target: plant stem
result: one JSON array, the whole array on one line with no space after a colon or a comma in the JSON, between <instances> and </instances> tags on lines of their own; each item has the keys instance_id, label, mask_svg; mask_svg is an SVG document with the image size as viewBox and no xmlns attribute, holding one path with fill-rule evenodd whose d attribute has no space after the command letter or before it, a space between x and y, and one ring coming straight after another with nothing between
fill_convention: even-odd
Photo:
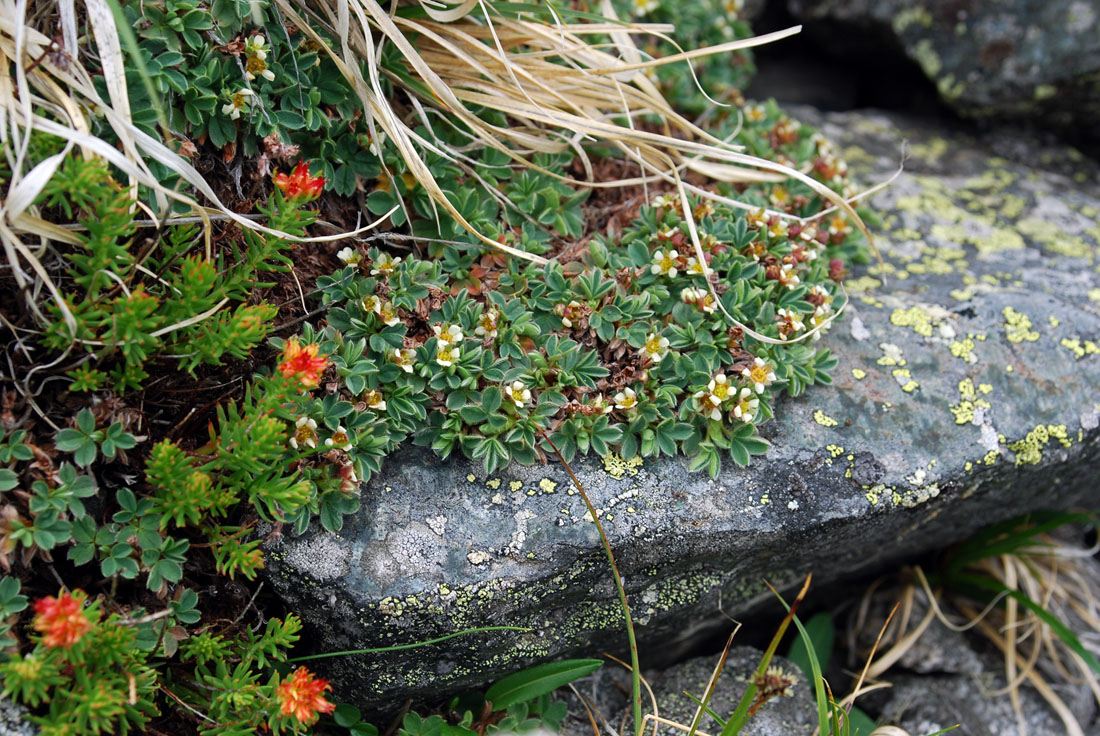
<instances>
[{"instance_id":1,"label":"plant stem","mask_svg":"<svg viewBox=\"0 0 1100 736\"><path fill-rule=\"evenodd\" d=\"M643 730L640 668L637 643L627 596L608 538L598 516L595 508L583 487L558 449L545 433L540 430L542 436L554 451L574 483L586 506L599 533L604 550L609 562L624 614L631 657L632 695L632 710L636 736L640 736Z\"/></svg>"}]
</instances>

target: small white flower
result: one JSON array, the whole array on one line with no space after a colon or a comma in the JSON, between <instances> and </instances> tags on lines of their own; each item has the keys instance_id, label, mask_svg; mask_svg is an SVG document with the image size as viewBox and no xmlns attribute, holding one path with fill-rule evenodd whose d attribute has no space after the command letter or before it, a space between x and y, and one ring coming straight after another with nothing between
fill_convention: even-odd
<instances>
[{"instance_id":1,"label":"small white flower","mask_svg":"<svg viewBox=\"0 0 1100 736\"><path fill-rule=\"evenodd\" d=\"M656 362L660 362L668 352L669 344L668 338L661 336L657 333L650 333L647 337L641 352L643 357L647 357Z\"/></svg>"},{"instance_id":2,"label":"small white flower","mask_svg":"<svg viewBox=\"0 0 1100 736\"><path fill-rule=\"evenodd\" d=\"M528 387L521 381L517 380L505 386L504 392L513 402L517 408L521 408L527 404L531 399L532 394Z\"/></svg>"},{"instance_id":3,"label":"small white flower","mask_svg":"<svg viewBox=\"0 0 1100 736\"><path fill-rule=\"evenodd\" d=\"M752 367L747 367L742 370L741 375L748 382L752 384L757 394L763 393L764 389L776 380L776 376L771 366L761 358L755 357Z\"/></svg>"},{"instance_id":4,"label":"small white flower","mask_svg":"<svg viewBox=\"0 0 1100 736\"><path fill-rule=\"evenodd\" d=\"M690 287L681 290L681 300L686 303L690 304L694 304L700 307L704 313L714 313L716 310L716 303L711 293L707 289Z\"/></svg>"},{"instance_id":5,"label":"small white flower","mask_svg":"<svg viewBox=\"0 0 1100 736\"><path fill-rule=\"evenodd\" d=\"M380 314L382 306L382 301L377 295L370 295L365 297L360 301L360 305L364 312L378 314Z\"/></svg>"},{"instance_id":6,"label":"small white flower","mask_svg":"<svg viewBox=\"0 0 1100 736\"><path fill-rule=\"evenodd\" d=\"M741 389L737 402L734 407L733 414L735 418L747 423L751 422L755 417L759 404L759 400L754 396L752 391L747 387Z\"/></svg>"},{"instance_id":7,"label":"small white flower","mask_svg":"<svg viewBox=\"0 0 1100 736\"><path fill-rule=\"evenodd\" d=\"M693 276L695 275L706 276L706 268L705 264L694 256L688 257L686 272L687 274Z\"/></svg>"},{"instance_id":8,"label":"small white flower","mask_svg":"<svg viewBox=\"0 0 1100 736\"><path fill-rule=\"evenodd\" d=\"M654 198L652 202L652 206L665 209L678 209L680 201L679 196L675 194L663 194Z\"/></svg>"},{"instance_id":9,"label":"small white flower","mask_svg":"<svg viewBox=\"0 0 1100 736\"><path fill-rule=\"evenodd\" d=\"M438 345L435 359L438 364L443 367L448 367L452 365L459 359L460 353L459 347L455 346L441 340Z\"/></svg>"},{"instance_id":10,"label":"small white flower","mask_svg":"<svg viewBox=\"0 0 1100 736\"><path fill-rule=\"evenodd\" d=\"M658 275L663 274L675 279L678 272L677 264L679 257L678 253L674 248L667 251L658 250L654 254L651 269L651 273Z\"/></svg>"},{"instance_id":11,"label":"small white flower","mask_svg":"<svg viewBox=\"0 0 1100 736\"><path fill-rule=\"evenodd\" d=\"M463 332L459 326L446 323L441 324L436 324L432 325L433 332L441 344L450 345L456 345L464 340Z\"/></svg>"},{"instance_id":12,"label":"small white flower","mask_svg":"<svg viewBox=\"0 0 1100 736\"><path fill-rule=\"evenodd\" d=\"M634 0L634 5L635 11L638 17L644 16L660 7L660 0Z\"/></svg>"},{"instance_id":13,"label":"small white flower","mask_svg":"<svg viewBox=\"0 0 1100 736\"><path fill-rule=\"evenodd\" d=\"M250 56L254 56L264 61L267 56L267 51L265 47L266 43L265 37L260 33L246 40L245 47L245 52Z\"/></svg>"},{"instance_id":14,"label":"small white flower","mask_svg":"<svg viewBox=\"0 0 1100 736\"><path fill-rule=\"evenodd\" d=\"M413 373L413 369L415 361L415 350L409 349L395 349L391 352L390 359L405 372L410 374Z\"/></svg>"},{"instance_id":15,"label":"small white flower","mask_svg":"<svg viewBox=\"0 0 1100 736\"><path fill-rule=\"evenodd\" d=\"M221 108L222 114L227 115L233 120L237 120L241 117L242 111L246 108L251 108L253 92L246 88L242 88L228 97L230 101Z\"/></svg>"},{"instance_id":16,"label":"small white flower","mask_svg":"<svg viewBox=\"0 0 1100 736\"><path fill-rule=\"evenodd\" d=\"M362 256L357 249L354 249L350 247L346 247L337 252L337 258L347 265L357 265L362 261Z\"/></svg>"},{"instance_id":17,"label":"small white flower","mask_svg":"<svg viewBox=\"0 0 1100 736\"><path fill-rule=\"evenodd\" d=\"M771 238L779 238L786 237L788 233L788 228L786 222L777 218L775 222L768 226L768 233Z\"/></svg>"},{"instance_id":18,"label":"small white flower","mask_svg":"<svg viewBox=\"0 0 1100 736\"><path fill-rule=\"evenodd\" d=\"M301 446L307 447L311 449L316 448L318 436L316 430L318 425L315 420L309 417L300 417L296 420L295 429L289 440L289 444L292 448L297 450Z\"/></svg>"},{"instance_id":19,"label":"small white flower","mask_svg":"<svg viewBox=\"0 0 1100 736\"><path fill-rule=\"evenodd\" d=\"M714 406L718 406L732 396L731 391L735 391L729 382L727 376L723 373L719 373L713 377L708 386L710 396L709 400Z\"/></svg>"},{"instance_id":20,"label":"small white flower","mask_svg":"<svg viewBox=\"0 0 1100 736\"><path fill-rule=\"evenodd\" d=\"M351 441L346 429L341 425L334 430L332 436L325 440L325 445L337 449L346 451L351 449L352 445Z\"/></svg>"},{"instance_id":21,"label":"small white flower","mask_svg":"<svg viewBox=\"0 0 1100 736\"><path fill-rule=\"evenodd\" d=\"M475 329L475 335L489 339L494 339L498 332L498 326L500 314L498 310L490 307L487 307L482 314Z\"/></svg>"},{"instance_id":22,"label":"small white flower","mask_svg":"<svg viewBox=\"0 0 1100 736\"><path fill-rule=\"evenodd\" d=\"M637 404L636 392L633 389L627 388L622 391L617 393L613 398L616 408L624 410L635 408Z\"/></svg>"},{"instance_id":23,"label":"small white flower","mask_svg":"<svg viewBox=\"0 0 1100 736\"><path fill-rule=\"evenodd\" d=\"M374 262L374 266L370 271L370 275L378 275L389 276L400 262L402 261L402 257L392 257L386 253L380 253L378 257Z\"/></svg>"},{"instance_id":24,"label":"small white flower","mask_svg":"<svg viewBox=\"0 0 1100 736\"><path fill-rule=\"evenodd\" d=\"M614 408L605 398L601 392L593 398L590 405L593 409L603 414L609 414Z\"/></svg>"},{"instance_id":25,"label":"small white flower","mask_svg":"<svg viewBox=\"0 0 1100 736\"><path fill-rule=\"evenodd\" d=\"M401 320L397 310L390 301L385 301L379 307L378 315L385 325L390 326L394 326L401 323Z\"/></svg>"},{"instance_id":26,"label":"small white flower","mask_svg":"<svg viewBox=\"0 0 1100 736\"><path fill-rule=\"evenodd\" d=\"M380 411L386 410L387 406L382 393L376 389L372 389L365 392L362 399L369 409Z\"/></svg>"}]
</instances>

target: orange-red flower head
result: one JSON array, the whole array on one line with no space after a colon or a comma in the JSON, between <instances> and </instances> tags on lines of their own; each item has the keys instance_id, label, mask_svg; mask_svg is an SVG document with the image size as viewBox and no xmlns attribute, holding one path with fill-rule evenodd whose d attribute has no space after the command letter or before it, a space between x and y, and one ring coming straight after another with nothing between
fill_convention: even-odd
<instances>
[{"instance_id":1,"label":"orange-red flower head","mask_svg":"<svg viewBox=\"0 0 1100 736\"><path fill-rule=\"evenodd\" d=\"M330 364L326 356L317 354L320 347L316 344L300 345L295 337L287 341L279 368L280 373L287 378L297 376L302 387L312 389L319 385L321 375Z\"/></svg>"},{"instance_id":2,"label":"orange-red flower head","mask_svg":"<svg viewBox=\"0 0 1100 736\"><path fill-rule=\"evenodd\" d=\"M91 629L92 622L84 612L85 593L78 590L75 595L65 592L56 598L51 596L38 599L32 606L37 615L33 621L33 628L45 635L42 642L48 647L59 647L68 648L75 644Z\"/></svg>"},{"instance_id":3,"label":"orange-red flower head","mask_svg":"<svg viewBox=\"0 0 1100 736\"><path fill-rule=\"evenodd\" d=\"M325 699L324 692L331 687L328 681L314 676L306 667L299 667L288 680L277 686L276 693L280 706L280 715L285 716L294 716L301 724L310 725L316 718L319 713L330 713L335 709L335 705Z\"/></svg>"},{"instance_id":4,"label":"orange-red flower head","mask_svg":"<svg viewBox=\"0 0 1100 736\"><path fill-rule=\"evenodd\" d=\"M321 194L325 181L323 177L310 176L308 164L300 160L291 174L279 173L275 174L274 179L275 185L284 195L288 199L306 202L316 198Z\"/></svg>"}]
</instances>

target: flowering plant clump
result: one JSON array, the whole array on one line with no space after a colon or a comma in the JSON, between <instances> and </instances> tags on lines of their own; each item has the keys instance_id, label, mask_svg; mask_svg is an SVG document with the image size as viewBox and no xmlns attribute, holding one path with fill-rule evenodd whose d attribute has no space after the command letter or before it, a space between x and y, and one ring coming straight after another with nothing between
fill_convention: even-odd
<instances>
[{"instance_id":1,"label":"flowering plant clump","mask_svg":"<svg viewBox=\"0 0 1100 736\"><path fill-rule=\"evenodd\" d=\"M298 667L290 677L276 688L276 693L280 706L280 715L288 717L292 717L304 725L311 725L321 713L330 713L335 709L335 705L325 699L324 692L331 687L326 680L316 677L305 667Z\"/></svg>"},{"instance_id":2,"label":"flowering plant clump","mask_svg":"<svg viewBox=\"0 0 1100 736\"><path fill-rule=\"evenodd\" d=\"M369 478L387 453L409 437L445 457L458 450L493 471L510 461L532 462L551 450L545 436L569 459L579 452L621 452L625 457L687 454L691 468L718 474L723 454L741 466L768 447L755 428L771 416L773 399L780 391L795 395L814 383L827 383L836 359L808 339L828 329L838 291L829 261L858 253L860 236L851 227L833 234L790 217L811 215L822 202L809 188L789 187L786 209L767 209L773 192L768 184L740 194L759 209L744 212L706 201L681 202L674 194L659 195L659 206L642 206L637 219L614 240L596 236L579 260L538 266L512 259L480 273L478 295L443 270L439 261L393 257L378 249L343 252L344 268L318 282L328 309L327 327L307 330L302 338L332 358L336 392L298 407L297 413L348 433L347 454L359 477ZM704 253L695 255L683 215L686 206L696 214ZM813 134L796 128L795 138Z\"/></svg>"}]
</instances>

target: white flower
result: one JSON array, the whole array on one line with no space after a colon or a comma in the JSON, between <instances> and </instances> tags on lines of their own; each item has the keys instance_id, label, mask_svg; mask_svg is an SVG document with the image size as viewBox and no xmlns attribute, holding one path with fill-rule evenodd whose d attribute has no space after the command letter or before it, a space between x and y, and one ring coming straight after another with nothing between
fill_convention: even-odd
<instances>
[{"instance_id":1,"label":"white flower","mask_svg":"<svg viewBox=\"0 0 1100 736\"><path fill-rule=\"evenodd\" d=\"M395 306L390 301L386 301L381 304L378 313L379 318L388 326L392 326L402 323Z\"/></svg>"},{"instance_id":2,"label":"white flower","mask_svg":"<svg viewBox=\"0 0 1100 736\"><path fill-rule=\"evenodd\" d=\"M341 425L334 430L332 436L325 440L325 445L337 449L346 451L351 449L352 445L351 441L346 429Z\"/></svg>"},{"instance_id":3,"label":"white flower","mask_svg":"<svg viewBox=\"0 0 1100 736\"><path fill-rule=\"evenodd\" d=\"M694 304L700 307L704 313L714 313L716 310L716 304L712 295L708 290L701 288L693 288L689 287L681 290L681 300L686 303L690 304Z\"/></svg>"},{"instance_id":4,"label":"white flower","mask_svg":"<svg viewBox=\"0 0 1100 736\"><path fill-rule=\"evenodd\" d=\"M517 380L505 386L504 392L513 402L517 408L521 408L527 404L531 399L532 393L523 382Z\"/></svg>"},{"instance_id":5,"label":"white flower","mask_svg":"<svg viewBox=\"0 0 1100 736\"><path fill-rule=\"evenodd\" d=\"M364 312L378 314L380 314L382 306L382 301L377 295L370 295L365 297L360 301L360 305Z\"/></svg>"},{"instance_id":6,"label":"white flower","mask_svg":"<svg viewBox=\"0 0 1100 736\"><path fill-rule=\"evenodd\" d=\"M745 106L743 111L745 119L751 122L759 122L765 119L766 115L766 111L763 105L759 104L752 104Z\"/></svg>"},{"instance_id":7,"label":"white flower","mask_svg":"<svg viewBox=\"0 0 1100 736\"><path fill-rule=\"evenodd\" d=\"M708 385L710 396L709 400L714 406L718 406L732 396L731 391L732 387L724 373L719 373L712 378Z\"/></svg>"},{"instance_id":8,"label":"white flower","mask_svg":"<svg viewBox=\"0 0 1100 736\"><path fill-rule=\"evenodd\" d=\"M663 194L654 198L651 205L658 208L671 209L679 209L679 196L675 194Z\"/></svg>"},{"instance_id":9,"label":"white flower","mask_svg":"<svg viewBox=\"0 0 1100 736\"><path fill-rule=\"evenodd\" d=\"M362 256L357 249L354 249L350 247L346 247L337 252L337 258L347 265L357 265L362 261Z\"/></svg>"},{"instance_id":10,"label":"white flower","mask_svg":"<svg viewBox=\"0 0 1100 736\"><path fill-rule=\"evenodd\" d=\"M251 108L252 91L246 88L243 88L229 96L230 102L224 105L221 109L222 114L227 115L233 120L238 120L241 116L242 112L246 107Z\"/></svg>"},{"instance_id":11,"label":"white flower","mask_svg":"<svg viewBox=\"0 0 1100 736\"><path fill-rule=\"evenodd\" d=\"M599 413L606 414L611 412L614 408L605 398L601 392L592 399L590 406Z\"/></svg>"},{"instance_id":12,"label":"white flower","mask_svg":"<svg viewBox=\"0 0 1100 736\"><path fill-rule=\"evenodd\" d=\"M741 389L737 402L733 410L733 417L747 423L751 422L755 417L759 404L759 400L754 396L752 391L747 387Z\"/></svg>"},{"instance_id":13,"label":"white flower","mask_svg":"<svg viewBox=\"0 0 1100 736\"><path fill-rule=\"evenodd\" d=\"M295 429L289 440L289 444L292 448L297 450L301 445L312 449L316 447L318 436L316 430L318 425L315 420L309 417L300 417L296 420Z\"/></svg>"},{"instance_id":14,"label":"white flower","mask_svg":"<svg viewBox=\"0 0 1100 736\"><path fill-rule=\"evenodd\" d=\"M266 59L267 55L267 50L265 49L266 41L265 37L261 33L246 39L245 48L245 52L250 56L255 56L262 60Z\"/></svg>"},{"instance_id":15,"label":"white flower","mask_svg":"<svg viewBox=\"0 0 1100 736\"><path fill-rule=\"evenodd\" d=\"M437 350L435 359L438 364L443 367L448 367L452 365L459 359L460 353L459 347L440 340Z\"/></svg>"},{"instance_id":16,"label":"white flower","mask_svg":"<svg viewBox=\"0 0 1100 736\"><path fill-rule=\"evenodd\" d=\"M642 349L642 356L650 358L655 362L660 362L667 353L669 346L669 340L657 333L650 333L647 337Z\"/></svg>"},{"instance_id":17,"label":"white flower","mask_svg":"<svg viewBox=\"0 0 1100 736\"><path fill-rule=\"evenodd\" d=\"M450 345L458 344L464 340L463 332L459 326L446 323L441 324L436 324L432 325L433 332L441 344Z\"/></svg>"},{"instance_id":18,"label":"white flower","mask_svg":"<svg viewBox=\"0 0 1100 736\"><path fill-rule=\"evenodd\" d=\"M651 273L657 275L664 274L674 279L678 272L677 265L679 254L674 248L667 251L658 250L654 254L651 269Z\"/></svg>"},{"instance_id":19,"label":"white flower","mask_svg":"<svg viewBox=\"0 0 1100 736\"><path fill-rule=\"evenodd\" d=\"M635 408L637 404L636 392L628 387L622 391L617 393L613 398L616 407L623 410Z\"/></svg>"},{"instance_id":20,"label":"white flower","mask_svg":"<svg viewBox=\"0 0 1100 736\"><path fill-rule=\"evenodd\" d=\"M382 275L387 276L391 274L398 264L402 261L402 257L392 257L386 253L380 253L378 257L374 262L374 267L370 271L370 275Z\"/></svg>"},{"instance_id":21,"label":"white flower","mask_svg":"<svg viewBox=\"0 0 1100 736\"><path fill-rule=\"evenodd\" d=\"M697 275L705 276L706 274L705 268L706 268L705 264L694 256L688 258L686 271L688 275L692 276Z\"/></svg>"},{"instance_id":22,"label":"white flower","mask_svg":"<svg viewBox=\"0 0 1100 736\"><path fill-rule=\"evenodd\" d=\"M381 391L374 389L370 389L363 395L362 399L369 409L383 411L388 407Z\"/></svg>"},{"instance_id":23,"label":"white flower","mask_svg":"<svg viewBox=\"0 0 1100 736\"><path fill-rule=\"evenodd\" d=\"M768 233L771 238L779 238L786 237L788 233L788 228L786 222L780 219L775 219L777 220L768 227ZM775 196L773 193L773 199Z\"/></svg>"},{"instance_id":24,"label":"white flower","mask_svg":"<svg viewBox=\"0 0 1100 736\"><path fill-rule=\"evenodd\" d=\"M475 329L475 335L490 339L494 339L498 331L498 324L500 315L499 311L493 308L487 307L482 314Z\"/></svg>"},{"instance_id":25,"label":"white flower","mask_svg":"<svg viewBox=\"0 0 1100 736\"><path fill-rule=\"evenodd\" d=\"M391 360L405 372L410 374L413 373L413 368L415 361L415 350L409 349L394 349L391 353Z\"/></svg>"},{"instance_id":26,"label":"white flower","mask_svg":"<svg viewBox=\"0 0 1100 736\"><path fill-rule=\"evenodd\" d=\"M776 376L771 366L761 358L756 357L751 367L744 368L741 373L742 377L752 384L758 394L763 392L766 387L776 380Z\"/></svg>"},{"instance_id":27,"label":"white flower","mask_svg":"<svg viewBox=\"0 0 1100 736\"><path fill-rule=\"evenodd\" d=\"M634 6L637 16L641 17L659 8L660 6L660 0L634 0Z\"/></svg>"}]
</instances>

